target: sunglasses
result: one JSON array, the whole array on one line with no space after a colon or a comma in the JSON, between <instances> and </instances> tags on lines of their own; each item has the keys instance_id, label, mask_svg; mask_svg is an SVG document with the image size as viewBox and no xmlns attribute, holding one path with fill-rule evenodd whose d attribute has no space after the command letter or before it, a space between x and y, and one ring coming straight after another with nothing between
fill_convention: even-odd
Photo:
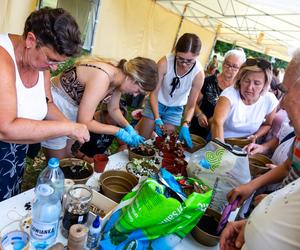
<instances>
[{"instance_id":1,"label":"sunglasses","mask_svg":"<svg viewBox=\"0 0 300 250\"><path fill-rule=\"evenodd\" d=\"M195 59L186 59L179 56L176 56L177 63L178 62L181 64L185 63L186 65L190 65L194 63L195 61Z\"/></svg>"},{"instance_id":2,"label":"sunglasses","mask_svg":"<svg viewBox=\"0 0 300 250\"><path fill-rule=\"evenodd\" d=\"M271 69L271 63L268 61L264 59L256 58L248 58L245 63L248 66L253 66L257 65L260 68L264 70L267 69Z\"/></svg>"}]
</instances>

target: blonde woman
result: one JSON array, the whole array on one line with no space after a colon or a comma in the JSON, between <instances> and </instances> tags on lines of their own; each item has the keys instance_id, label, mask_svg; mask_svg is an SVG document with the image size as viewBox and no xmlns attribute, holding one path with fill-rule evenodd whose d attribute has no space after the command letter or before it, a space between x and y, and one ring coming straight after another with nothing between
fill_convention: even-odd
<instances>
[{"instance_id":1,"label":"blonde woman","mask_svg":"<svg viewBox=\"0 0 300 250\"><path fill-rule=\"evenodd\" d=\"M241 66L236 78L235 85L227 88L222 92L214 110L211 129L213 138L217 137L221 139L232 137L252 137L253 142L267 133L269 130L276 112L278 101L274 94L268 91L272 76L271 63L263 59L255 58L250 58Z\"/></svg>"},{"instance_id":2,"label":"blonde woman","mask_svg":"<svg viewBox=\"0 0 300 250\"><path fill-rule=\"evenodd\" d=\"M153 91L157 84L158 73L156 64L153 60L141 57L137 57L128 61L122 60L118 63L96 57L85 57L78 60L72 68L67 70L60 75L52 79L52 93L54 101L61 111L71 120L76 120L81 123L86 124L90 132L98 134L107 134L114 135L119 139L123 141L130 146L136 146L144 142L144 138L140 136L129 124L120 110L119 105L121 95L126 93L135 95L149 91ZM61 137L56 139L46 141L42 143L46 156L49 157L55 156L59 158L66 157L71 155L70 148L73 142L68 141L66 137ZM108 103L108 111L111 116L119 126L112 125L101 123L93 118L95 112L98 105L103 101Z\"/></svg>"}]
</instances>

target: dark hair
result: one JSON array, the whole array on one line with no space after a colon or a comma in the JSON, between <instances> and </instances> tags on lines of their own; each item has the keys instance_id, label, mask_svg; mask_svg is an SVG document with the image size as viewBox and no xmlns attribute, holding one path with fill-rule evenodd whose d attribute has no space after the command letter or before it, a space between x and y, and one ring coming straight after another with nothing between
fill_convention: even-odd
<instances>
[{"instance_id":1,"label":"dark hair","mask_svg":"<svg viewBox=\"0 0 300 250\"><path fill-rule=\"evenodd\" d=\"M151 59L146 58L142 57L137 57L127 61L124 59L120 60L118 67L119 68L124 72L124 74L130 77L139 84L141 88L145 91L152 91L156 88L158 81L158 68L156 62Z\"/></svg>"},{"instance_id":2,"label":"dark hair","mask_svg":"<svg viewBox=\"0 0 300 250\"><path fill-rule=\"evenodd\" d=\"M194 54L199 54L201 47L202 46L201 41L197 35L192 33L184 33L179 39L176 44L175 51L176 52L184 52L182 53L190 52Z\"/></svg>"},{"instance_id":3,"label":"dark hair","mask_svg":"<svg viewBox=\"0 0 300 250\"><path fill-rule=\"evenodd\" d=\"M26 38L28 32L33 32L36 37L38 41L38 46L51 46L58 54L69 56L73 56L79 53L80 49L81 41L79 28L75 20L68 12L61 8L54 9L47 7L45 7L31 13L26 20L24 29L23 33L23 37Z\"/></svg>"}]
</instances>

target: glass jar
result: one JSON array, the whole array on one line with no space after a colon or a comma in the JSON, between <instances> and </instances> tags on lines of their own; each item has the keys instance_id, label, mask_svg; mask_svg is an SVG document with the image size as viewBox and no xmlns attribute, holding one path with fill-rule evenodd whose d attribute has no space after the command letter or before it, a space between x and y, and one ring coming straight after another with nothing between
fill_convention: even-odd
<instances>
[{"instance_id":1,"label":"glass jar","mask_svg":"<svg viewBox=\"0 0 300 250\"><path fill-rule=\"evenodd\" d=\"M88 215L92 198L92 191L88 186L81 184L75 184L69 189L67 193L66 202L64 208L64 214L62 222L61 231L62 235L67 238L68 236L69 230L72 225L77 224L86 224L88 219Z\"/></svg>"}]
</instances>

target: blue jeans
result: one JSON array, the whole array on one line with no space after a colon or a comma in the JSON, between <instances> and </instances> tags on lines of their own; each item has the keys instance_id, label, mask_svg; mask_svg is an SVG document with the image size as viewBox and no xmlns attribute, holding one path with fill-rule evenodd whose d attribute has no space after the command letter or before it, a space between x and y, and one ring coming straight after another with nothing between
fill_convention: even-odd
<instances>
[{"instance_id":1,"label":"blue jeans","mask_svg":"<svg viewBox=\"0 0 300 250\"><path fill-rule=\"evenodd\" d=\"M167 106L159 102L158 101L158 105L159 113L160 117L165 124L168 124L176 126L180 126L183 112L184 109L183 106ZM149 99L146 99L145 104L145 106L143 112L143 116L150 119L154 119L154 118L150 104L150 103Z\"/></svg>"}]
</instances>

